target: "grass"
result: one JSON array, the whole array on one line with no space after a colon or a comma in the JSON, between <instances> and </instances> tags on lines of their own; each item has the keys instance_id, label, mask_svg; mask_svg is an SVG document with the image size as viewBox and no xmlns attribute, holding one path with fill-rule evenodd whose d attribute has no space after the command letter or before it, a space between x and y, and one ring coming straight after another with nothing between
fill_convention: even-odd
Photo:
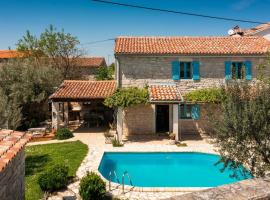
<instances>
[{"instance_id":1,"label":"grass","mask_svg":"<svg viewBox=\"0 0 270 200\"><path fill-rule=\"evenodd\" d=\"M75 176L75 174L82 161L86 155L88 150L87 146L79 141L69 142L54 144L38 145L34 146L30 146L26 148L26 165L25 170L26 184L26 192L25 196L26 200L37 200L43 198L43 193L38 185L37 181L39 174L56 164L64 164L69 167L69 176Z\"/></svg>"}]
</instances>

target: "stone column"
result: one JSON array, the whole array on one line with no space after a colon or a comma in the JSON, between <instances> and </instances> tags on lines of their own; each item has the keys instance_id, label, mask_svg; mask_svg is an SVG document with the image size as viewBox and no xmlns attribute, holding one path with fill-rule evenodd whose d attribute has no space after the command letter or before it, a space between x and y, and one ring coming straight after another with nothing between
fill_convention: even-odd
<instances>
[{"instance_id":1,"label":"stone column","mask_svg":"<svg viewBox=\"0 0 270 200\"><path fill-rule=\"evenodd\" d=\"M173 104L169 104L169 132L172 133L173 131Z\"/></svg>"},{"instance_id":2,"label":"stone column","mask_svg":"<svg viewBox=\"0 0 270 200\"><path fill-rule=\"evenodd\" d=\"M119 107L117 111L117 134L119 141L123 142L122 141L123 129L123 109Z\"/></svg>"},{"instance_id":3,"label":"stone column","mask_svg":"<svg viewBox=\"0 0 270 200\"><path fill-rule=\"evenodd\" d=\"M180 137L179 136L179 120L178 111L179 107L178 109L179 105L177 104L173 104L173 132L175 135L175 141L179 141Z\"/></svg>"},{"instance_id":4,"label":"stone column","mask_svg":"<svg viewBox=\"0 0 270 200\"><path fill-rule=\"evenodd\" d=\"M52 105L52 129L53 129L57 130L59 127L60 122L59 109L59 102L54 102L53 100Z\"/></svg>"},{"instance_id":5,"label":"stone column","mask_svg":"<svg viewBox=\"0 0 270 200\"><path fill-rule=\"evenodd\" d=\"M67 128L68 127L69 119L69 111L68 104L69 106L68 102L64 102L64 124Z\"/></svg>"}]
</instances>

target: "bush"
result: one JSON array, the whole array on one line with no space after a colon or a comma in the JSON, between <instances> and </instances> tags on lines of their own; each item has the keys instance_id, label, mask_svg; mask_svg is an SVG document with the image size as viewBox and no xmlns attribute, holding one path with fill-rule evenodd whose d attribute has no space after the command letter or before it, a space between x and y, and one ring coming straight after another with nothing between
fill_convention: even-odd
<instances>
[{"instance_id":1,"label":"bush","mask_svg":"<svg viewBox=\"0 0 270 200\"><path fill-rule=\"evenodd\" d=\"M93 172L89 172L85 177L83 177L80 183L79 193L82 199L85 200L100 200L105 198L106 188L106 184L100 177L100 176Z\"/></svg>"},{"instance_id":2,"label":"bush","mask_svg":"<svg viewBox=\"0 0 270 200\"><path fill-rule=\"evenodd\" d=\"M69 129L65 128L60 128L62 129L58 129L55 136L56 136L57 139L60 140L68 139L74 137L73 134Z\"/></svg>"},{"instance_id":3,"label":"bush","mask_svg":"<svg viewBox=\"0 0 270 200\"><path fill-rule=\"evenodd\" d=\"M50 192L61 189L67 186L68 180L68 167L63 165L57 164L59 165L56 165L44 172L38 177L38 183L43 191L48 191Z\"/></svg>"}]
</instances>

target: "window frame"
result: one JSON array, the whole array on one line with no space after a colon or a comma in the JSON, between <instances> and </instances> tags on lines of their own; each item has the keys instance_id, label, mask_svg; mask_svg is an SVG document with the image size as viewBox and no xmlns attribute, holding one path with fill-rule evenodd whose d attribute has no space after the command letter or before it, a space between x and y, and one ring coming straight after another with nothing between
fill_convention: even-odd
<instances>
[{"instance_id":1,"label":"window frame","mask_svg":"<svg viewBox=\"0 0 270 200\"><path fill-rule=\"evenodd\" d=\"M189 80L193 78L193 73L192 62L190 61L180 61L179 66L179 77L181 81L181 79L188 80ZM188 65L189 63L190 71L190 77L187 77L187 71ZM181 68L184 67L183 69L184 75L182 78L181 73Z\"/></svg>"}]
</instances>

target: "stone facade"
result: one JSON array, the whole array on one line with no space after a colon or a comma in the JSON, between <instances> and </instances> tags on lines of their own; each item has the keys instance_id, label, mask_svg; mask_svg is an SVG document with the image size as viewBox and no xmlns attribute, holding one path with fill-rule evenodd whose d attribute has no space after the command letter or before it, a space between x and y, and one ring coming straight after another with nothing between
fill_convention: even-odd
<instances>
[{"instance_id":1,"label":"stone facade","mask_svg":"<svg viewBox=\"0 0 270 200\"><path fill-rule=\"evenodd\" d=\"M208 87L219 86L224 83L225 72L225 68L224 61L251 61L253 65L252 71L253 77L256 77L257 70L256 69L259 65L263 63L265 59L264 57L256 57L252 56L248 57L240 56L225 57L219 56L196 57L180 56L147 56L124 55L116 57L119 64L118 83L120 87L125 87L134 86L143 87L149 84L154 83L176 83L180 88L182 93L191 90ZM181 80L176 82L172 80L171 75L171 63L176 60L183 61L200 61L200 81L186 80Z\"/></svg>"},{"instance_id":2,"label":"stone facade","mask_svg":"<svg viewBox=\"0 0 270 200\"><path fill-rule=\"evenodd\" d=\"M155 113L154 109L155 109L153 105L138 105L140 106L131 107L124 110L123 115L123 135L126 136L140 134L151 134L155 133Z\"/></svg>"},{"instance_id":3,"label":"stone facade","mask_svg":"<svg viewBox=\"0 0 270 200\"><path fill-rule=\"evenodd\" d=\"M119 87L143 87L150 84L161 83L175 83L178 87L182 95L190 91L203 88L219 87L225 83L225 61L239 62L252 61L252 71L253 81L256 81L257 67L265 62L265 57L261 56L213 56L170 56L162 55L156 56L134 55L116 55L117 65L117 70L116 75ZM123 117L124 121L123 126L123 135L155 133L155 104L148 108L141 106L134 108L130 108L123 113ZM195 81L190 79L175 81L172 78L171 63L176 60L189 62L196 61L200 61L200 81ZM205 106L201 106L201 116L199 120L191 120L193 119L186 120L178 119L178 130L181 139L181 135L203 133L209 131L209 127L207 125L205 117L207 112ZM170 120L170 131L175 133L175 129L172 130L172 120Z\"/></svg>"},{"instance_id":4,"label":"stone facade","mask_svg":"<svg viewBox=\"0 0 270 200\"><path fill-rule=\"evenodd\" d=\"M25 199L25 185L24 181L25 171L25 159L24 152L22 149L10 162L3 171L0 172L0 199L3 200L21 200Z\"/></svg>"}]
</instances>

